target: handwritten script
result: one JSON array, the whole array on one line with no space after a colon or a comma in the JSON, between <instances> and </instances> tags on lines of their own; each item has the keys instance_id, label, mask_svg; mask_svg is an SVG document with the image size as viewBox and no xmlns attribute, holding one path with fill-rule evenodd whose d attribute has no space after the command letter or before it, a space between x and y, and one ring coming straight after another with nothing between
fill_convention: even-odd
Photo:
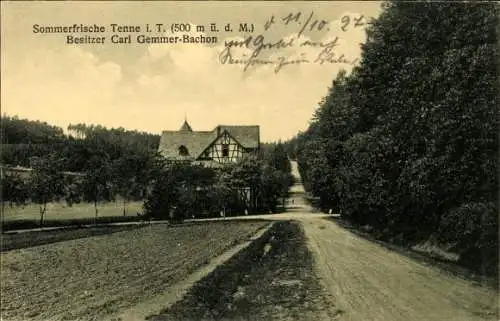
<instances>
[{"instance_id":1,"label":"handwritten script","mask_svg":"<svg viewBox=\"0 0 500 321\"><path fill-rule=\"evenodd\" d=\"M304 37L304 33L325 32L330 32L330 22L316 17L313 11L306 15L301 12L287 14L279 18L272 15L264 24L262 33L255 35L248 35L242 40L230 40L225 42L224 48L219 55L220 64L234 64L243 65L243 71L247 71L251 67L257 65L273 65L275 74L280 72L285 66L309 63L320 64L355 64L358 59L348 57L340 52L339 46L340 36L333 36L326 40L314 41ZM356 17L346 15L341 18L339 32L345 32L352 29L361 27L365 25L365 17L361 15ZM269 31L278 24L291 31L292 35L276 40L270 40ZM238 55L234 52L239 48L246 49L246 53Z\"/></svg>"}]
</instances>

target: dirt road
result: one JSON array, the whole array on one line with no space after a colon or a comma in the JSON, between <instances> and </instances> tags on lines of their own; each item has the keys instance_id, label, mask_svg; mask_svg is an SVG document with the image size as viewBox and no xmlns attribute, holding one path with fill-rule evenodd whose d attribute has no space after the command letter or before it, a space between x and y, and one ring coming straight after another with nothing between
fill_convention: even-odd
<instances>
[{"instance_id":1,"label":"dirt road","mask_svg":"<svg viewBox=\"0 0 500 321\"><path fill-rule=\"evenodd\" d=\"M388 321L397 320L448 321L497 320L496 307L498 303L498 295L490 289L473 286L470 282L448 275L434 268L401 255L353 234L339 226L333 221L322 219L320 215L310 214L306 205L292 216L302 222L309 245L315 256L318 271L328 292L332 295L331 300L343 313L338 316L337 320L368 321L373 320ZM295 176L299 177L296 163L292 161L292 168ZM304 191L298 185L293 190ZM300 193L296 193L294 197L301 198ZM304 204L300 201L295 203Z\"/></svg>"},{"instance_id":2,"label":"dirt road","mask_svg":"<svg viewBox=\"0 0 500 321\"><path fill-rule=\"evenodd\" d=\"M295 212L257 217L273 220L296 220L303 226L308 245L315 258L317 272L333 307L342 312L333 320L354 321L458 321L498 320L495 307L498 303L498 296L492 289L475 285L471 282L445 273L437 268L407 257L358 236L341 227L335 221L324 219L328 215L296 210Z\"/></svg>"},{"instance_id":3,"label":"dirt road","mask_svg":"<svg viewBox=\"0 0 500 321\"><path fill-rule=\"evenodd\" d=\"M292 190L295 204L292 212L283 214L259 216L259 218L278 219L292 219L301 222L310 248L314 254L317 271L328 294L332 305L341 311L334 320L357 321L455 321L498 320L495 308L498 304L498 296L493 290L473 285L471 282L446 274L436 268L389 250L382 246L360 237L344 229L331 220L325 220L325 214L314 214L302 200L303 190L299 180ZM293 172L298 176L296 164L292 163Z\"/></svg>"},{"instance_id":4,"label":"dirt road","mask_svg":"<svg viewBox=\"0 0 500 321\"><path fill-rule=\"evenodd\" d=\"M326 288L332 296L332 301L342 313L338 320L379 320L383 321L404 320L440 321L445 320L497 320L492 307L497 301L496 295L490 290L474 286L467 281L444 274L438 270L391 251L371 242L354 235L338 226L333 222L311 218L303 218L302 222L309 241L309 245L316 257L317 267Z\"/></svg>"},{"instance_id":5,"label":"dirt road","mask_svg":"<svg viewBox=\"0 0 500 321\"><path fill-rule=\"evenodd\" d=\"M401 255L355 235L342 228L332 221L323 219L320 215L309 214L305 205L303 210L293 214L294 218L302 222L309 245L315 256L318 270L327 291L332 295L331 300L342 313L338 316L337 320L368 321L373 320L388 321L397 320L447 321L498 320L495 308L498 303L498 295L489 289L473 286L470 282L448 275L434 268ZM298 176L297 165L292 161L293 173ZM300 190L299 186L294 189Z\"/></svg>"}]
</instances>

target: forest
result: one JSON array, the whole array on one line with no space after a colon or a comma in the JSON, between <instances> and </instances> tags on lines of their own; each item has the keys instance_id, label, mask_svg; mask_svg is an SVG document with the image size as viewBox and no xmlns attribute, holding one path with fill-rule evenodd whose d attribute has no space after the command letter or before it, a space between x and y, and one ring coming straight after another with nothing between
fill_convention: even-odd
<instances>
[{"instance_id":1,"label":"forest","mask_svg":"<svg viewBox=\"0 0 500 321\"><path fill-rule=\"evenodd\" d=\"M68 126L66 134L62 128L50 125L45 122L20 119L15 116L3 115L0 130L2 142L1 164L12 166L31 167L30 161L34 157L41 157L52 154L57 154L58 158L62 163L60 164L64 170L72 172L82 172L88 168L90 158L94 156L100 157L104 154L111 161L118 159L122 156L128 154L138 155L156 151L161 136L144 132L132 131L121 128L109 128L99 125L72 124Z\"/></svg>"},{"instance_id":2,"label":"forest","mask_svg":"<svg viewBox=\"0 0 500 321\"><path fill-rule=\"evenodd\" d=\"M308 128L286 143L285 150L297 160L306 191L319 198L324 211L332 209L350 222L371 231L377 238L399 244L415 244L426 240L460 254L462 263L485 273L498 273L498 123L499 89L498 76L499 49L498 42L499 9L497 3L399 2L385 2L381 15L367 27L367 42L362 45L361 63L350 72L342 72L334 79L327 95L320 101Z\"/></svg>"}]
</instances>

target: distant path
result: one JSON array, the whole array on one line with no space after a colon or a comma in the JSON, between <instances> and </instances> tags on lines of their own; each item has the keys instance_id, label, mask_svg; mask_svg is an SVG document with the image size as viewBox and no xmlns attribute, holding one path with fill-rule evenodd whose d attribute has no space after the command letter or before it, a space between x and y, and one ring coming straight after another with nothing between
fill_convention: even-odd
<instances>
[{"instance_id":1,"label":"distant path","mask_svg":"<svg viewBox=\"0 0 500 321\"><path fill-rule=\"evenodd\" d=\"M295 181L294 185L290 189L290 198L288 204L288 211L293 211L312 212L312 208L306 200L306 195L298 169L297 163L295 161L291 161L291 167L293 176ZM292 202L290 205L290 201Z\"/></svg>"}]
</instances>

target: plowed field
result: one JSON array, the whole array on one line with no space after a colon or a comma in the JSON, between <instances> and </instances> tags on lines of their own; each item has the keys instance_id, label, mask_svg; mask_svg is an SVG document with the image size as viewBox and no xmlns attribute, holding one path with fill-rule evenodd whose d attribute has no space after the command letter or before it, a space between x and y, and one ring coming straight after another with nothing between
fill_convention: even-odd
<instances>
[{"instance_id":1,"label":"plowed field","mask_svg":"<svg viewBox=\"0 0 500 321\"><path fill-rule=\"evenodd\" d=\"M222 222L188 226L170 227L163 225L156 225L129 231L44 245L2 253L1 306L3 320L96 320L107 314L121 310L166 291L169 286L181 280L214 257L240 242L249 238L268 223L262 222Z\"/></svg>"}]
</instances>

